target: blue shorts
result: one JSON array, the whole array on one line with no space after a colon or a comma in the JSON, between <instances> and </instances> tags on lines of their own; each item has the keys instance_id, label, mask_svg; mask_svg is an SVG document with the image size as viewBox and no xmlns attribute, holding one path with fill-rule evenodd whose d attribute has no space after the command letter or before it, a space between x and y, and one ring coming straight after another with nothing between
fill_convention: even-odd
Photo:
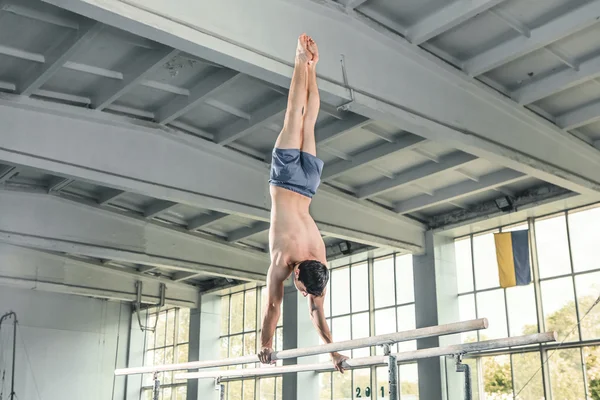
<instances>
[{"instance_id":1,"label":"blue shorts","mask_svg":"<svg viewBox=\"0 0 600 400\"><path fill-rule=\"evenodd\" d=\"M310 154L297 149L284 149L274 148L272 154L272 159L269 183L272 185L284 188L295 192L310 198L314 196L320 183L320 179L324 164L322 160Z\"/></svg>"}]
</instances>

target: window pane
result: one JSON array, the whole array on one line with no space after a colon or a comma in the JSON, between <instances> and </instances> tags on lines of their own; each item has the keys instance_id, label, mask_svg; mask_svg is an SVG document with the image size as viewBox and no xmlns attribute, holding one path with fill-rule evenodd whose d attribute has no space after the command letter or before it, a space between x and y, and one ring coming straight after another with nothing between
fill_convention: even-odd
<instances>
[{"instance_id":1,"label":"window pane","mask_svg":"<svg viewBox=\"0 0 600 400\"><path fill-rule=\"evenodd\" d=\"M356 265L351 267L352 293L352 312L366 311L369 307L369 303L368 266L366 262L362 264Z\"/></svg>"},{"instance_id":2,"label":"window pane","mask_svg":"<svg viewBox=\"0 0 600 400\"><path fill-rule=\"evenodd\" d=\"M175 328L176 320L175 316L176 312L175 309L172 309L168 311L167 316L167 326L166 341L166 345L173 345L175 340Z\"/></svg>"},{"instance_id":3,"label":"window pane","mask_svg":"<svg viewBox=\"0 0 600 400\"><path fill-rule=\"evenodd\" d=\"M158 315L158 319L155 332L155 339L156 337L155 347L163 347L165 346L166 324L166 312L163 312Z\"/></svg>"},{"instance_id":4,"label":"window pane","mask_svg":"<svg viewBox=\"0 0 600 400\"><path fill-rule=\"evenodd\" d=\"M333 400L346 400L352 398L352 384L351 380L352 374L347 372L343 374L337 373L333 374L332 381L333 379Z\"/></svg>"},{"instance_id":5,"label":"window pane","mask_svg":"<svg viewBox=\"0 0 600 400\"><path fill-rule=\"evenodd\" d=\"M502 227L502 232L510 232L514 231L527 230L528 228L528 224L525 222L517 225L513 225L505 227Z\"/></svg>"},{"instance_id":6,"label":"window pane","mask_svg":"<svg viewBox=\"0 0 600 400\"><path fill-rule=\"evenodd\" d=\"M228 358L229 344L229 337L224 337L220 339L220 345L221 343L220 350L220 358Z\"/></svg>"},{"instance_id":7,"label":"window pane","mask_svg":"<svg viewBox=\"0 0 600 400\"><path fill-rule=\"evenodd\" d=\"M542 220L536 220L535 225L536 230L535 232L537 248L537 252L540 274L540 278L544 278L566 274L571 272L570 258L568 244L566 225L566 220L564 214L560 216Z\"/></svg>"},{"instance_id":8,"label":"window pane","mask_svg":"<svg viewBox=\"0 0 600 400\"><path fill-rule=\"evenodd\" d=\"M585 398L582 364L581 358L580 349L560 349L549 359L550 379L553 399L568 400L577 400Z\"/></svg>"},{"instance_id":9,"label":"window pane","mask_svg":"<svg viewBox=\"0 0 600 400\"><path fill-rule=\"evenodd\" d=\"M244 355L249 355L256 354L256 333L252 332L254 333L249 333L244 335Z\"/></svg>"},{"instance_id":10,"label":"window pane","mask_svg":"<svg viewBox=\"0 0 600 400\"><path fill-rule=\"evenodd\" d=\"M353 399L359 398L362 399L371 397L371 377L369 369L361 369L352 371L354 388L353 389Z\"/></svg>"},{"instance_id":11,"label":"window pane","mask_svg":"<svg viewBox=\"0 0 600 400\"><path fill-rule=\"evenodd\" d=\"M259 400L275 400L275 378L264 378L259 380Z\"/></svg>"},{"instance_id":12,"label":"window pane","mask_svg":"<svg viewBox=\"0 0 600 400\"><path fill-rule=\"evenodd\" d=\"M580 319L588 312L600 294L600 272L599 272L575 276ZM585 340L600 338L600 306L597 304L581 322L582 339Z\"/></svg>"},{"instance_id":13,"label":"window pane","mask_svg":"<svg viewBox=\"0 0 600 400\"><path fill-rule=\"evenodd\" d=\"M407 364L399 366L401 398L405 399L415 400L419 399L418 380L418 371L417 364Z\"/></svg>"},{"instance_id":14,"label":"window pane","mask_svg":"<svg viewBox=\"0 0 600 400\"><path fill-rule=\"evenodd\" d=\"M177 387L176 392L175 400L186 400L187 391L187 387L185 386L179 386L181 387Z\"/></svg>"},{"instance_id":15,"label":"window pane","mask_svg":"<svg viewBox=\"0 0 600 400\"><path fill-rule=\"evenodd\" d=\"M362 313L358 314L352 315L352 339L357 339L362 338L369 337L369 313ZM370 352L369 348L363 348L361 349L356 349L352 351L352 358L366 357L370 356Z\"/></svg>"},{"instance_id":16,"label":"window pane","mask_svg":"<svg viewBox=\"0 0 600 400\"><path fill-rule=\"evenodd\" d=\"M332 393L331 386L331 373L321 373L323 374L319 374L320 388L320 395L319 400L331 400Z\"/></svg>"},{"instance_id":17,"label":"window pane","mask_svg":"<svg viewBox=\"0 0 600 400\"><path fill-rule=\"evenodd\" d=\"M569 230L574 270L578 272L583 271L600 268L597 255L596 250L600 236L600 207L578 212L569 213L568 219L569 223Z\"/></svg>"},{"instance_id":18,"label":"window pane","mask_svg":"<svg viewBox=\"0 0 600 400\"><path fill-rule=\"evenodd\" d=\"M507 330L506 313L503 288L492 291L477 293L477 300L478 318L487 318L489 322L489 328L480 332L480 339L484 340L504 338L508 335Z\"/></svg>"},{"instance_id":19,"label":"window pane","mask_svg":"<svg viewBox=\"0 0 600 400\"><path fill-rule=\"evenodd\" d=\"M162 392L162 400L172 400L172 389L170 388L164 388Z\"/></svg>"},{"instance_id":20,"label":"window pane","mask_svg":"<svg viewBox=\"0 0 600 400\"><path fill-rule=\"evenodd\" d=\"M235 381L233 382L228 382L227 389L227 398L230 400L238 400L242 399L242 382L240 381Z\"/></svg>"},{"instance_id":21,"label":"window pane","mask_svg":"<svg viewBox=\"0 0 600 400\"><path fill-rule=\"evenodd\" d=\"M462 321L472 320L477 318L475 304L474 295L470 294L471 295L463 295L458 297L459 309L459 320ZM473 332L467 332L461 333L461 342L466 343L477 342L477 332L475 331Z\"/></svg>"},{"instance_id":22,"label":"window pane","mask_svg":"<svg viewBox=\"0 0 600 400\"><path fill-rule=\"evenodd\" d=\"M332 315L341 315L350 313L350 293L349 268L345 267L340 269L334 269L331 274L332 276L332 288L331 292L332 310Z\"/></svg>"},{"instance_id":23,"label":"window pane","mask_svg":"<svg viewBox=\"0 0 600 400\"><path fill-rule=\"evenodd\" d=\"M391 333L397 331L396 324L396 308L389 308L387 309L375 311L375 335L379 335ZM381 346L376 346L376 354L381 355L383 354L383 350ZM391 345L392 351L396 351L397 345Z\"/></svg>"},{"instance_id":24,"label":"window pane","mask_svg":"<svg viewBox=\"0 0 600 400\"><path fill-rule=\"evenodd\" d=\"M499 279L495 245L493 233L490 233L473 237L473 248L476 283L476 290L499 287Z\"/></svg>"},{"instance_id":25,"label":"window pane","mask_svg":"<svg viewBox=\"0 0 600 400\"><path fill-rule=\"evenodd\" d=\"M351 338L350 316L335 318L332 321L332 333L333 341L336 342L350 340ZM349 351L344 351L340 353L350 357L352 353Z\"/></svg>"},{"instance_id":26,"label":"window pane","mask_svg":"<svg viewBox=\"0 0 600 400\"><path fill-rule=\"evenodd\" d=\"M146 349L151 349L155 348L155 333L149 330L145 332L146 334ZM156 319L156 315L154 314L147 317L147 326L152 327L154 327Z\"/></svg>"},{"instance_id":27,"label":"window pane","mask_svg":"<svg viewBox=\"0 0 600 400\"><path fill-rule=\"evenodd\" d=\"M538 333L538 327L535 294L533 285L527 286L520 286L509 288L506 290L510 336L518 336L527 334Z\"/></svg>"},{"instance_id":28,"label":"window pane","mask_svg":"<svg viewBox=\"0 0 600 400\"><path fill-rule=\"evenodd\" d=\"M383 259L376 259L374 262L374 290L375 308L379 308L394 305L395 301L394 274L394 261L393 257L388 257Z\"/></svg>"},{"instance_id":29,"label":"window pane","mask_svg":"<svg viewBox=\"0 0 600 400\"><path fill-rule=\"evenodd\" d=\"M177 346L177 353L175 362L178 363L184 363L188 361L189 349L189 345L187 344L183 344L185 345L181 345Z\"/></svg>"},{"instance_id":30,"label":"window pane","mask_svg":"<svg viewBox=\"0 0 600 400\"><path fill-rule=\"evenodd\" d=\"M331 300L331 279L329 279L327 286L327 288L324 303L324 309L326 318L329 318L331 315L331 303L330 298Z\"/></svg>"},{"instance_id":31,"label":"window pane","mask_svg":"<svg viewBox=\"0 0 600 400\"><path fill-rule=\"evenodd\" d=\"M254 400L255 396L255 381L256 380L252 379L251 380L247 380L243 381L243 388L244 400Z\"/></svg>"},{"instance_id":32,"label":"window pane","mask_svg":"<svg viewBox=\"0 0 600 400\"><path fill-rule=\"evenodd\" d=\"M467 238L455 241L455 256L457 275L458 292L460 293L469 292L474 290L473 285L472 255L471 250L471 241L469 236Z\"/></svg>"},{"instance_id":33,"label":"window pane","mask_svg":"<svg viewBox=\"0 0 600 400\"><path fill-rule=\"evenodd\" d=\"M401 256L396 256L396 287L397 295L396 293L397 304L404 304L414 302L414 289L413 266L413 262L412 255L405 255Z\"/></svg>"},{"instance_id":34,"label":"window pane","mask_svg":"<svg viewBox=\"0 0 600 400\"><path fill-rule=\"evenodd\" d=\"M543 309L546 326L546 331L558 331L558 341L563 341L577 321L573 290L573 282L571 278L567 277L541 282L541 289ZM568 337L567 341L578 340L578 333L576 328L573 333Z\"/></svg>"},{"instance_id":35,"label":"window pane","mask_svg":"<svg viewBox=\"0 0 600 400\"><path fill-rule=\"evenodd\" d=\"M517 354L512 355L513 371L513 375L515 380L514 385L515 394L523 390L517 398L522 399L530 399L535 400L540 399L544 399L544 393L542 375L542 371L539 369L541 365L541 358L539 352L533 352L529 353ZM528 384L527 382L532 378L532 379Z\"/></svg>"},{"instance_id":36,"label":"window pane","mask_svg":"<svg viewBox=\"0 0 600 400\"><path fill-rule=\"evenodd\" d=\"M257 308L256 299L256 290L250 290L245 293L245 311L244 330L247 331L256 329L256 306Z\"/></svg>"},{"instance_id":37,"label":"window pane","mask_svg":"<svg viewBox=\"0 0 600 400\"><path fill-rule=\"evenodd\" d=\"M230 334L238 333L242 332L243 328L243 311L244 296L243 292L232 294L231 299L230 322Z\"/></svg>"},{"instance_id":38,"label":"window pane","mask_svg":"<svg viewBox=\"0 0 600 400\"><path fill-rule=\"evenodd\" d=\"M587 379L588 389L588 393L591 398L595 400L600 398L600 346L593 347L584 347L585 366Z\"/></svg>"},{"instance_id":39,"label":"window pane","mask_svg":"<svg viewBox=\"0 0 600 400\"><path fill-rule=\"evenodd\" d=\"M277 377L276 380L276 400L283 400L282 391L282 377Z\"/></svg>"},{"instance_id":40,"label":"window pane","mask_svg":"<svg viewBox=\"0 0 600 400\"><path fill-rule=\"evenodd\" d=\"M179 325L177 343L185 343L189 342L189 332L190 314L190 310L184 308L179 310ZM226 321L227 321L226 317L221 319Z\"/></svg>"},{"instance_id":41,"label":"window pane","mask_svg":"<svg viewBox=\"0 0 600 400\"><path fill-rule=\"evenodd\" d=\"M413 305L398 307L397 311L398 331L402 331L411 330L416 328L415 306ZM399 352L415 350L417 349L417 345L415 340L398 343L398 350Z\"/></svg>"},{"instance_id":42,"label":"window pane","mask_svg":"<svg viewBox=\"0 0 600 400\"><path fill-rule=\"evenodd\" d=\"M230 337L230 344L229 357L238 357L243 355L243 346L242 342L243 338L242 335L238 335Z\"/></svg>"},{"instance_id":43,"label":"window pane","mask_svg":"<svg viewBox=\"0 0 600 400\"><path fill-rule=\"evenodd\" d=\"M276 329L275 342L275 350L278 351L282 351L283 349L283 330L282 328L278 328Z\"/></svg>"},{"instance_id":44,"label":"window pane","mask_svg":"<svg viewBox=\"0 0 600 400\"><path fill-rule=\"evenodd\" d=\"M376 376L377 384L376 386L377 390L375 391L376 399L389 399L389 388L388 371L387 367L378 367L376 370Z\"/></svg>"},{"instance_id":45,"label":"window pane","mask_svg":"<svg viewBox=\"0 0 600 400\"><path fill-rule=\"evenodd\" d=\"M482 357L483 371L483 377L484 391L488 398L502 398L512 396L512 382L510 360L509 355L500 355L502 356L488 357Z\"/></svg>"}]
</instances>

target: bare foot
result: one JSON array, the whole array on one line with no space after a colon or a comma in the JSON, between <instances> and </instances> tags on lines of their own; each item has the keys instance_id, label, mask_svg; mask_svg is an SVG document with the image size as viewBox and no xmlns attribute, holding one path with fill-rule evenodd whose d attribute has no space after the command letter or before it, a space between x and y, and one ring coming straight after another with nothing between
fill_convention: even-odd
<instances>
[{"instance_id":1,"label":"bare foot","mask_svg":"<svg viewBox=\"0 0 600 400\"><path fill-rule=\"evenodd\" d=\"M296 52L296 60L298 63L307 64L312 61L313 57L312 53L308 49L308 37L306 34L302 34L298 40L298 44Z\"/></svg>"},{"instance_id":2,"label":"bare foot","mask_svg":"<svg viewBox=\"0 0 600 400\"><path fill-rule=\"evenodd\" d=\"M308 50L312 55L312 59L313 60L309 61L309 65L315 65L317 64L319 60L319 56L318 47L316 43L312 38L313 37L308 37Z\"/></svg>"}]
</instances>

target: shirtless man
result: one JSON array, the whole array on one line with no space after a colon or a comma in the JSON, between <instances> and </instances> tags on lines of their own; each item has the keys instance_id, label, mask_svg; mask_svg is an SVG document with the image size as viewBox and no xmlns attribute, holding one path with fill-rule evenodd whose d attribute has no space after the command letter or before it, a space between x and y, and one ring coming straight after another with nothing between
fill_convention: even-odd
<instances>
[{"instance_id":1,"label":"shirtless man","mask_svg":"<svg viewBox=\"0 0 600 400\"><path fill-rule=\"evenodd\" d=\"M269 235L271 263L267 276L267 305L264 311L261 338L262 349L258 356L262 363L272 363L273 337L280 314L284 291L284 282L292 273L295 286L307 299L312 322L324 342L331 343L332 337L325 316L323 307L329 272L327 267L325 246L319 231L309 212L310 201L320 183L323 162L316 157L315 126L320 106L320 100L316 78L316 67L319 57L317 45L311 38L304 34L299 37L284 126L274 146L270 178L270 192L272 201L271 226ZM335 369L343 373L342 363L348 358L338 353L330 353Z\"/></svg>"}]
</instances>

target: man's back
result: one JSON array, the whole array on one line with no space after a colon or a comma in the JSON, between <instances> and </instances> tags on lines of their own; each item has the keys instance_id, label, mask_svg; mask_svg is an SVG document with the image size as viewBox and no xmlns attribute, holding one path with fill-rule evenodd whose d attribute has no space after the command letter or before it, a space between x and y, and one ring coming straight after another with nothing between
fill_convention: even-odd
<instances>
[{"instance_id":1,"label":"man's back","mask_svg":"<svg viewBox=\"0 0 600 400\"><path fill-rule=\"evenodd\" d=\"M276 264L284 263L286 265L291 266L295 263L310 259L314 259L326 263L325 247L319 231L309 212L310 199L297 193L275 186L270 187L272 203L270 237L270 250L272 262Z\"/></svg>"}]
</instances>

